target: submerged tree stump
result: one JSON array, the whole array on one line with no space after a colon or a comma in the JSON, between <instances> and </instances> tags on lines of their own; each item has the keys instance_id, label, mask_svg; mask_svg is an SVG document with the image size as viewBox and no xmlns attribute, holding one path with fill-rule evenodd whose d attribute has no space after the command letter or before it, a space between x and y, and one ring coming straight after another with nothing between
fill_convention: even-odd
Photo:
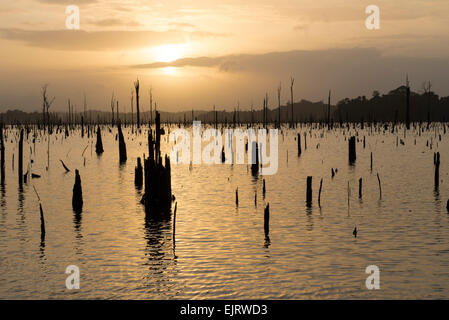
<instances>
[{"instance_id":1,"label":"submerged tree stump","mask_svg":"<svg viewBox=\"0 0 449 320\"><path fill-rule=\"evenodd\" d=\"M254 157L255 155L255 162L252 163L251 166L251 172L253 176L257 176L259 172L259 157L258 144L257 142L253 142L252 151L252 161L254 161Z\"/></svg>"},{"instance_id":2,"label":"submerged tree stump","mask_svg":"<svg viewBox=\"0 0 449 320\"><path fill-rule=\"evenodd\" d=\"M75 181L73 189L72 203L72 207L75 212L77 213L81 213L83 206L83 200L82 191L81 180L78 169L76 169L75 172Z\"/></svg>"},{"instance_id":3,"label":"submerged tree stump","mask_svg":"<svg viewBox=\"0 0 449 320\"><path fill-rule=\"evenodd\" d=\"M349 161L351 164L355 162L356 158L356 143L355 136L351 136L349 140Z\"/></svg>"},{"instance_id":4,"label":"submerged tree stump","mask_svg":"<svg viewBox=\"0 0 449 320\"><path fill-rule=\"evenodd\" d=\"M307 182L306 199L306 203L307 207L311 207L312 205L312 176L308 176L307 178Z\"/></svg>"},{"instance_id":5,"label":"submerged tree stump","mask_svg":"<svg viewBox=\"0 0 449 320\"><path fill-rule=\"evenodd\" d=\"M135 185L138 187L142 187L143 183L143 168L141 163L141 159L139 156L137 159L137 165L135 168Z\"/></svg>"},{"instance_id":6,"label":"submerged tree stump","mask_svg":"<svg viewBox=\"0 0 449 320\"><path fill-rule=\"evenodd\" d=\"M298 132L297 137L298 153L298 157L300 156L302 151L301 148L301 136Z\"/></svg>"},{"instance_id":7,"label":"submerged tree stump","mask_svg":"<svg viewBox=\"0 0 449 320\"><path fill-rule=\"evenodd\" d=\"M439 176L440 158L440 153L438 152L436 153L434 153L434 157L435 173L434 180L435 188L438 189L439 185Z\"/></svg>"},{"instance_id":8,"label":"submerged tree stump","mask_svg":"<svg viewBox=\"0 0 449 320\"><path fill-rule=\"evenodd\" d=\"M155 123L156 125L156 141L153 141L152 133L151 129L148 134L149 156L148 158L144 160L144 170L145 192L141 202L145 205L146 212L156 216L170 213L172 203L171 178L170 158L165 154L165 166L162 162L162 157L160 151L160 135L165 134L164 130L160 128L160 114L156 111Z\"/></svg>"},{"instance_id":9,"label":"submerged tree stump","mask_svg":"<svg viewBox=\"0 0 449 320\"><path fill-rule=\"evenodd\" d=\"M102 154L104 152L102 140L101 131L100 126L98 126L97 131L96 152L98 154Z\"/></svg>"},{"instance_id":10,"label":"submerged tree stump","mask_svg":"<svg viewBox=\"0 0 449 320\"><path fill-rule=\"evenodd\" d=\"M265 237L267 238L269 235L269 220L270 216L269 207L269 203L268 203L264 210L264 229Z\"/></svg>"},{"instance_id":11,"label":"submerged tree stump","mask_svg":"<svg viewBox=\"0 0 449 320\"><path fill-rule=\"evenodd\" d=\"M119 159L120 163L123 163L127 161L127 157L126 146L124 138L121 127L120 121L118 121L118 131L119 149Z\"/></svg>"}]
</instances>

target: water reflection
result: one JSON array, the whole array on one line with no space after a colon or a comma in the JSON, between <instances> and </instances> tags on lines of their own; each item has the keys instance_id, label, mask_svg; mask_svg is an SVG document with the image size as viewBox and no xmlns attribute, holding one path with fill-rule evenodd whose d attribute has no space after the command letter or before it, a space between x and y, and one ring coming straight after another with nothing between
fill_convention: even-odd
<instances>
[{"instance_id":1,"label":"water reflection","mask_svg":"<svg viewBox=\"0 0 449 320\"><path fill-rule=\"evenodd\" d=\"M168 273L169 269L176 263L176 258L171 257L170 252L174 253L175 245L169 242L173 241L171 231L171 214L157 213L156 215L153 211L153 214L146 213L145 217L144 228L145 228L144 237L146 241L146 246L144 254L145 261L144 261L143 265L148 267L149 273L144 276L145 284L149 287L155 286L158 291L167 291L167 287L169 283Z\"/></svg>"}]
</instances>

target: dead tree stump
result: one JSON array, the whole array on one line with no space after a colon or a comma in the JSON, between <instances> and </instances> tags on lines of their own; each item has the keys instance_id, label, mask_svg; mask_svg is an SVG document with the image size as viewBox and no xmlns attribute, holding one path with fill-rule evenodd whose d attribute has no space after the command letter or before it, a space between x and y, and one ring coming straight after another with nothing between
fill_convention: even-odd
<instances>
[{"instance_id":1,"label":"dead tree stump","mask_svg":"<svg viewBox=\"0 0 449 320\"><path fill-rule=\"evenodd\" d=\"M137 159L137 165L135 168L135 185L138 187L142 187L143 183L143 168L141 163L141 159L139 156Z\"/></svg>"},{"instance_id":2,"label":"dead tree stump","mask_svg":"<svg viewBox=\"0 0 449 320\"><path fill-rule=\"evenodd\" d=\"M270 216L269 207L269 202L264 210L264 229L265 237L267 238L269 235L269 220Z\"/></svg>"},{"instance_id":3,"label":"dead tree stump","mask_svg":"<svg viewBox=\"0 0 449 320\"><path fill-rule=\"evenodd\" d=\"M258 144L257 142L253 142L252 153L252 160L251 171L253 176L257 176L259 172L259 155ZM254 160L255 157L255 162Z\"/></svg>"},{"instance_id":4,"label":"dead tree stump","mask_svg":"<svg viewBox=\"0 0 449 320\"><path fill-rule=\"evenodd\" d=\"M439 185L439 176L440 158L440 153L438 152L435 154L434 152L434 156L435 174L434 179L435 189L438 189Z\"/></svg>"},{"instance_id":5,"label":"dead tree stump","mask_svg":"<svg viewBox=\"0 0 449 320\"><path fill-rule=\"evenodd\" d=\"M300 156L302 151L301 148L301 136L298 132L297 137L298 142L297 140L298 148L298 157Z\"/></svg>"},{"instance_id":6,"label":"dead tree stump","mask_svg":"<svg viewBox=\"0 0 449 320\"><path fill-rule=\"evenodd\" d=\"M312 203L312 176L308 176L307 179L307 184L306 199L306 203L307 207L311 207Z\"/></svg>"},{"instance_id":7,"label":"dead tree stump","mask_svg":"<svg viewBox=\"0 0 449 320\"><path fill-rule=\"evenodd\" d=\"M148 134L149 156L144 162L144 170L145 192L142 201L145 206L146 212L156 216L159 215L159 216L170 213L172 201L171 176L170 158L165 154L165 166L162 162L162 157L160 151L160 135L165 134L164 130L160 128L160 116L159 112L156 112L155 122L156 126L156 141L153 141L152 133L151 129Z\"/></svg>"},{"instance_id":8,"label":"dead tree stump","mask_svg":"<svg viewBox=\"0 0 449 320\"><path fill-rule=\"evenodd\" d=\"M119 159L120 163L123 163L127 161L127 157L126 146L124 138L121 127L120 121L118 121L118 131L119 149Z\"/></svg>"},{"instance_id":9,"label":"dead tree stump","mask_svg":"<svg viewBox=\"0 0 449 320\"><path fill-rule=\"evenodd\" d=\"M361 200L362 196L362 178L360 178L359 181L359 197Z\"/></svg>"},{"instance_id":10,"label":"dead tree stump","mask_svg":"<svg viewBox=\"0 0 449 320\"><path fill-rule=\"evenodd\" d=\"M83 206L83 200L82 191L81 180L78 169L76 169L75 172L75 181L73 189L72 203L72 207L75 212L77 213L81 213Z\"/></svg>"},{"instance_id":11,"label":"dead tree stump","mask_svg":"<svg viewBox=\"0 0 449 320\"><path fill-rule=\"evenodd\" d=\"M96 150L97 155L98 154L102 154L104 151L102 141L101 130L99 126L98 125L97 132Z\"/></svg>"},{"instance_id":12,"label":"dead tree stump","mask_svg":"<svg viewBox=\"0 0 449 320\"><path fill-rule=\"evenodd\" d=\"M355 136L351 136L349 140L349 161L350 163L354 163L356 159L356 143Z\"/></svg>"}]
</instances>

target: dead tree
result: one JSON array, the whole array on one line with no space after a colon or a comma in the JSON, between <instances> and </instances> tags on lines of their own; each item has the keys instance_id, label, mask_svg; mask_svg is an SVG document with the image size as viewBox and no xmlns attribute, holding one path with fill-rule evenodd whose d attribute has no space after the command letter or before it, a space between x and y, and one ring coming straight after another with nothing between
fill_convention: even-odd
<instances>
[{"instance_id":1,"label":"dead tree","mask_svg":"<svg viewBox=\"0 0 449 320\"><path fill-rule=\"evenodd\" d=\"M150 123L150 128L151 128L153 120L153 115L152 117L153 113L152 109L153 101L152 92L152 88L151 86L149 91L150 99L150 120L149 125Z\"/></svg>"},{"instance_id":2,"label":"dead tree","mask_svg":"<svg viewBox=\"0 0 449 320\"><path fill-rule=\"evenodd\" d=\"M408 79L408 75L407 74L406 83L406 127L408 131L410 128L410 88Z\"/></svg>"},{"instance_id":3,"label":"dead tree","mask_svg":"<svg viewBox=\"0 0 449 320\"><path fill-rule=\"evenodd\" d=\"M277 126L280 130L281 124L281 101L280 103L281 95L281 84L280 82L278 89L277 88L278 100L278 126Z\"/></svg>"},{"instance_id":4,"label":"dead tree","mask_svg":"<svg viewBox=\"0 0 449 320\"><path fill-rule=\"evenodd\" d=\"M291 87L290 85L291 93L291 122L290 127L293 128L294 119L293 110L293 103L294 105L293 98L293 91L294 79L295 78L291 77Z\"/></svg>"},{"instance_id":5,"label":"dead tree","mask_svg":"<svg viewBox=\"0 0 449 320\"><path fill-rule=\"evenodd\" d=\"M137 122L137 129L140 129L140 118L139 101L139 92L140 84L138 78L137 81L134 82L134 85L136 93L136 104Z\"/></svg>"},{"instance_id":6,"label":"dead tree","mask_svg":"<svg viewBox=\"0 0 449 320\"><path fill-rule=\"evenodd\" d=\"M111 124L113 127L114 125L114 118L115 102L114 93L113 91L110 104L112 117Z\"/></svg>"},{"instance_id":7,"label":"dead tree","mask_svg":"<svg viewBox=\"0 0 449 320\"><path fill-rule=\"evenodd\" d=\"M18 157L18 171L19 185L22 185L23 179L23 145L24 133L23 129L21 129L20 134L19 146Z\"/></svg>"},{"instance_id":8,"label":"dead tree","mask_svg":"<svg viewBox=\"0 0 449 320\"><path fill-rule=\"evenodd\" d=\"M42 87L43 108L43 116L44 126L47 125L47 127L50 123L49 109L52 103L54 102L55 98L54 96L49 102L47 95L47 90L48 86L47 84Z\"/></svg>"},{"instance_id":9,"label":"dead tree","mask_svg":"<svg viewBox=\"0 0 449 320\"><path fill-rule=\"evenodd\" d=\"M5 145L3 133L3 124L4 123L0 122L0 183L3 185L5 181Z\"/></svg>"},{"instance_id":10,"label":"dead tree","mask_svg":"<svg viewBox=\"0 0 449 320\"><path fill-rule=\"evenodd\" d=\"M330 104L331 94L331 90L329 90L328 103L327 122L328 130L330 130Z\"/></svg>"}]
</instances>

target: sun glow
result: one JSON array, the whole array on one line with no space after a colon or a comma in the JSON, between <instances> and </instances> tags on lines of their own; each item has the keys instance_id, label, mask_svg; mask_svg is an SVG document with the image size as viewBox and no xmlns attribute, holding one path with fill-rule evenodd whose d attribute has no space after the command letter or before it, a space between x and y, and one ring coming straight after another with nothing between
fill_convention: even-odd
<instances>
[{"instance_id":1,"label":"sun glow","mask_svg":"<svg viewBox=\"0 0 449 320\"><path fill-rule=\"evenodd\" d=\"M158 62L171 62L181 58L184 57L186 50L186 44L166 44L164 45L158 46L154 48L155 57Z\"/></svg>"}]
</instances>

